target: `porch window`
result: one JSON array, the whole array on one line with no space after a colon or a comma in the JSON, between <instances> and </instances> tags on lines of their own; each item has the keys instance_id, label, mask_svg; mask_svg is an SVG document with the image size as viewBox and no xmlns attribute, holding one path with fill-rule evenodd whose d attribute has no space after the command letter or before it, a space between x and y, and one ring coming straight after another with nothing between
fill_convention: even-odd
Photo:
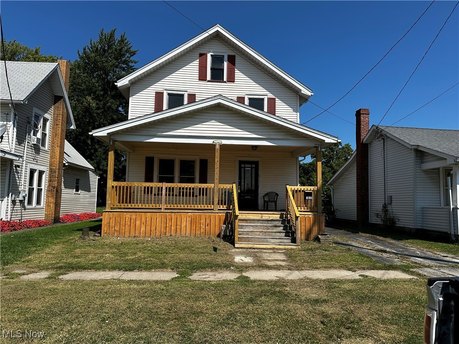
<instances>
[{"instance_id":1,"label":"porch window","mask_svg":"<svg viewBox=\"0 0 459 344\"><path fill-rule=\"evenodd\" d=\"M215 81L224 81L224 77L225 55L210 54L211 61L210 68L210 80Z\"/></svg>"},{"instance_id":2,"label":"porch window","mask_svg":"<svg viewBox=\"0 0 459 344\"><path fill-rule=\"evenodd\" d=\"M160 159L159 161L158 182L174 183L175 159Z\"/></svg>"},{"instance_id":3,"label":"porch window","mask_svg":"<svg viewBox=\"0 0 459 344\"><path fill-rule=\"evenodd\" d=\"M180 169L179 182L182 183L194 183L195 181L195 160L180 160Z\"/></svg>"},{"instance_id":4,"label":"porch window","mask_svg":"<svg viewBox=\"0 0 459 344\"><path fill-rule=\"evenodd\" d=\"M35 168L30 168L29 173L28 193L27 198L27 206L36 207L43 206L44 187L44 183L45 171Z\"/></svg>"},{"instance_id":5,"label":"porch window","mask_svg":"<svg viewBox=\"0 0 459 344\"><path fill-rule=\"evenodd\" d=\"M266 97L262 96L250 96L248 97L247 98L247 105L253 108L257 109L261 111L266 111Z\"/></svg>"},{"instance_id":6,"label":"porch window","mask_svg":"<svg viewBox=\"0 0 459 344\"><path fill-rule=\"evenodd\" d=\"M168 100L167 103L168 109L179 107L185 104L185 93L167 93Z\"/></svg>"}]
</instances>

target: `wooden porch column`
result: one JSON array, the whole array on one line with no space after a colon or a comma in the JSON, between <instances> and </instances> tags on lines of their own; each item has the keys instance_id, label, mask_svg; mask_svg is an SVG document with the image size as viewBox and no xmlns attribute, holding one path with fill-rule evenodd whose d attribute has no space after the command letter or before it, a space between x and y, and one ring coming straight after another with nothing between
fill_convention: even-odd
<instances>
[{"instance_id":1,"label":"wooden porch column","mask_svg":"<svg viewBox=\"0 0 459 344\"><path fill-rule=\"evenodd\" d=\"M322 154L320 146L316 148L316 168L317 188L317 211L320 215L322 212L322 189L323 185L322 176Z\"/></svg>"},{"instance_id":2,"label":"wooden porch column","mask_svg":"<svg viewBox=\"0 0 459 344\"><path fill-rule=\"evenodd\" d=\"M215 147L215 156L214 177L214 210L218 210L219 190L220 168L220 149L221 141L214 141Z\"/></svg>"},{"instance_id":3,"label":"wooden porch column","mask_svg":"<svg viewBox=\"0 0 459 344\"><path fill-rule=\"evenodd\" d=\"M111 205L112 197L111 199L112 185L114 173L115 148L114 142L110 139L109 149L108 154L107 175L107 181L106 206L106 210L110 210L111 209Z\"/></svg>"}]
</instances>

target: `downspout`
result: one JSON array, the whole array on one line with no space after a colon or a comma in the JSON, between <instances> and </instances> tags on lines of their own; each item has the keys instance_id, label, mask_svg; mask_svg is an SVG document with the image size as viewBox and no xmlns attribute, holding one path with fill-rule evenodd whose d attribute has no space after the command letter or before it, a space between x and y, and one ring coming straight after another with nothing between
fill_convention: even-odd
<instances>
[{"instance_id":1,"label":"downspout","mask_svg":"<svg viewBox=\"0 0 459 344\"><path fill-rule=\"evenodd\" d=\"M383 148L382 146L383 152L383 188L384 204L386 204L387 200L387 191L386 172L386 141L384 136L383 135L382 140Z\"/></svg>"},{"instance_id":2,"label":"downspout","mask_svg":"<svg viewBox=\"0 0 459 344\"><path fill-rule=\"evenodd\" d=\"M448 191L449 207L449 212L450 228L451 238L454 242L455 238L455 232L453 214L453 205L452 188L452 184L451 180L452 178L452 174L451 174L447 176Z\"/></svg>"}]
</instances>

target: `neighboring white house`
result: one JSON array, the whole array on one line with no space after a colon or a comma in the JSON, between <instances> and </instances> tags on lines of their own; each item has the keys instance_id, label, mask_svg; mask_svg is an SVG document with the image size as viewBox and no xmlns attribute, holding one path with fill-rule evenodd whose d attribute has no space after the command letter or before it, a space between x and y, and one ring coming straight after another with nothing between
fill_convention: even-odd
<instances>
[{"instance_id":1,"label":"neighboring white house","mask_svg":"<svg viewBox=\"0 0 459 344\"><path fill-rule=\"evenodd\" d=\"M257 211L264 208L263 194L275 191L278 195L278 209L286 209L286 184L299 185L299 157L313 153L325 146L339 142L336 137L299 124L300 106L306 103L313 93L309 88L285 72L219 25L216 25L117 82L119 89L129 100L129 120L95 130L91 134L127 154L127 173L126 184L114 184L108 179L109 191L108 200L116 203L118 213L105 213L104 222L110 216L120 216L122 208L157 209L156 199L161 191L147 189L159 187L145 183L175 183L171 188L195 188L190 191L164 191L163 201L168 201L167 195L186 195L190 204L178 203L182 198L160 206L160 210L179 206L190 210L209 209L210 196L206 200L197 199L207 192L194 189L216 190L220 184L236 186L239 209ZM229 194L222 190L220 196L225 199L211 208L222 212L235 206L225 202L233 198L233 188ZM311 187L302 202L316 200L317 188ZM136 228L142 237L145 229ZM311 222L315 225L320 221L316 219ZM220 222L215 227L219 232ZM188 184L201 184L195 187ZM308 216L313 217L312 210Z\"/></svg>"},{"instance_id":2,"label":"neighboring white house","mask_svg":"<svg viewBox=\"0 0 459 344\"><path fill-rule=\"evenodd\" d=\"M384 219L383 204L387 210L385 219L395 221L396 226L447 233L459 234L458 221L459 165L459 130L448 130L383 126L372 126L363 142L368 145L368 222L380 225ZM333 177L329 183L333 191L333 201L337 219L357 220L356 183L357 158L355 153L351 158Z\"/></svg>"},{"instance_id":3,"label":"neighboring white house","mask_svg":"<svg viewBox=\"0 0 459 344\"><path fill-rule=\"evenodd\" d=\"M56 134L52 132L54 106L59 99L63 99L67 112L67 125L69 129L75 126L62 75L58 63L30 62L18 62L6 61L9 85L7 83L4 60L0 64L0 179L0 218L4 220L41 219L45 217L46 196L48 181L51 146L51 137ZM65 161L69 166L64 173L64 190L62 194L63 213L70 212L95 211L95 201L97 176L93 173L93 169L69 144L65 149ZM70 204L74 205L73 210Z\"/></svg>"}]
</instances>

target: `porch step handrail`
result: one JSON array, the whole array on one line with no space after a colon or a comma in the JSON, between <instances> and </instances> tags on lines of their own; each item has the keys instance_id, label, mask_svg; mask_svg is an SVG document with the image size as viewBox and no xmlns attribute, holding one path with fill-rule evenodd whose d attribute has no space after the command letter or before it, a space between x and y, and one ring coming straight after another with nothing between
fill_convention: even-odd
<instances>
[{"instance_id":1,"label":"porch step handrail","mask_svg":"<svg viewBox=\"0 0 459 344\"><path fill-rule=\"evenodd\" d=\"M234 240L235 245L238 241L238 237L239 227L238 229L239 221L239 213L238 200L238 196L237 187L235 183L232 186L233 189L232 194L232 221Z\"/></svg>"},{"instance_id":2,"label":"porch step handrail","mask_svg":"<svg viewBox=\"0 0 459 344\"><path fill-rule=\"evenodd\" d=\"M133 208L154 209L191 209L195 210L210 209L214 209L214 184L172 183L138 182L111 182L111 209ZM229 210L231 205L231 193L233 189L233 184L218 184L217 200L218 210Z\"/></svg>"},{"instance_id":3,"label":"porch step handrail","mask_svg":"<svg viewBox=\"0 0 459 344\"><path fill-rule=\"evenodd\" d=\"M319 200L318 195L318 186L287 186L290 191L295 202L296 206L300 212L318 212L318 204Z\"/></svg>"},{"instance_id":4,"label":"porch step handrail","mask_svg":"<svg viewBox=\"0 0 459 344\"><path fill-rule=\"evenodd\" d=\"M295 200L293 196L292 189L295 188L286 184L286 201L287 205L286 208L286 213L288 222L292 227L293 232L295 233L296 243L299 244L301 239L301 236L299 223L300 213L296 204Z\"/></svg>"}]
</instances>

